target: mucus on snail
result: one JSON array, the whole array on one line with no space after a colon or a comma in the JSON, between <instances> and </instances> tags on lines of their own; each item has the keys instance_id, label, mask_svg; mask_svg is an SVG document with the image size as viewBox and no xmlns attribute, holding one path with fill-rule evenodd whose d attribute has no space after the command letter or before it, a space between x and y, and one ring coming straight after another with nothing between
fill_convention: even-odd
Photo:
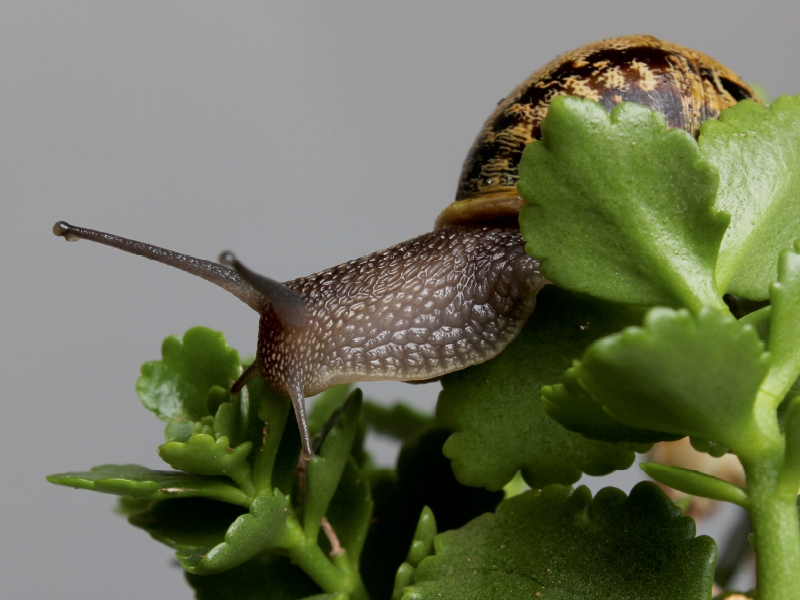
<instances>
[{"instance_id":1,"label":"mucus on snail","mask_svg":"<svg viewBox=\"0 0 800 600\"><path fill-rule=\"evenodd\" d=\"M720 111L755 95L739 77L705 54L647 36L625 36L592 43L565 54L536 71L501 102L483 126L464 163L456 198L438 217L434 231L392 247L309 276L281 283L251 272L229 252L223 253L218 264L120 237L59 222L52 230L69 241L88 239L176 267L226 289L260 314L256 360L231 387L235 394L253 377L259 375L274 389L291 397L302 436L304 458L314 456L306 418L305 399L335 384L373 380L423 381L494 358L519 332L534 308L538 291L549 282L539 273L537 261L526 254L516 217L523 202L515 190L523 147L541 137L539 125L555 95L572 95L596 100L608 110L622 101L642 103L664 114L669 127L680 127L697 136L701 122L719 115Z\"/></svg>"}]
</instances>

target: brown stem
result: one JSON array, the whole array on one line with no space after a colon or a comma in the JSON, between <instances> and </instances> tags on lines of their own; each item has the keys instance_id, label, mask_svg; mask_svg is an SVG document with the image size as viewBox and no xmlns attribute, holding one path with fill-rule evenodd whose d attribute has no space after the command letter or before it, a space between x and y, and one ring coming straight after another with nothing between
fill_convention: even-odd
<instances>
[{"instance_id":1,"label":"brown stem","mask_svg":"<svg viewBox=\"0 0 800 600\"><path fill-rule=\"evenodd\" d=\"M326 517L323 517L321 521L321 526L329 541L331 546L330 556L338 556L344 554L345 550L341 545L333 528Z\"/></svg>"}]
</instances>

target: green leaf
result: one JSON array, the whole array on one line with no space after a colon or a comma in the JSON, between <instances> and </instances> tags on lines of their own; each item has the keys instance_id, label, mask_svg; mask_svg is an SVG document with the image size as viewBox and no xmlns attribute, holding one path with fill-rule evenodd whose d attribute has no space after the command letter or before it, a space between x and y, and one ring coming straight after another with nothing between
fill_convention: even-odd
<instances>
[{"instance_id":1,"label":"green leaf","mask_svg":"<svg viewBox=\"0 0 800 600\"><path fill-rule=\"evenodd\" d=\"M177 553L178 559L187 571L194 574L210 574L219 573L238 566L267 550L292 546L292 536L288 523L289 519L294 520L291 514L289 498L276 489L272 496L260 496L253 501L248 514L244 514L235 520L225 534L225 541L202 553L191 551Z\"/></svg>"},{"instance_id":2,"label":"green leaf","mask_svg":"<svg viewBox=\"0 0 800 600\"><path fill-rule=\"evenodd\" d=\"M128 518L141 512L148 510L154 502L147 500L135 498L128 496L122 496L118 498L117 506L113 509L115 514Z\"/></svg>"},{"instance_id":3,"label":"green leaf","mask_svg":"<svg viewBox=\"0 0 800 600\"><path fill-rule=\"evenodd\" d=\"M347 551L347 556L353 566L357 569L372 515L373 505L369 481L359 468L354 458L349 456L336 491L327 510L326 515L336 534L342 547Z\"/></svg>"},{"instance_id":4,"label":"green leaf","mask_svg":"<svg viewBox=\"0 0 800 600\"><path fill-rule=\"evenodd\" d=\"M729 448L717 442L696 436L690 436L689 438L691 446L694 450L708 454L715 458L720 458L729 452Z\"/></svg>"},{"instance_id":5,"label":"green leaf","mask_svg":"<svg viewBox=\"0 0 800 600\"><path fill-rule=\"evenodd\" d=\"M278 469L278 477L274 477L274 472L288 422L292 409L291 401L288 397L279 395L261 381L259 387L255 390L248 385L250 402L255 406L257 401L260 407L257 413L258 420L254 421L261 428L253 427L250 437L255 437L254 449L250 456L253 461L253 478L255 487L258 493L270 490L277 486L288 494L288 481L292 475L292 471L297 459L296 454L290 452L288 465ZM292 421L288 427L296 427Z\"/></svg>"},{"instance_id":6,"label":"green leaf","mask_svg":"<svg viewBox=\"0 0 800 600\"><path fill-rule=\"evenodd\" d=\"M309 414L309 429L313 437L312 441L315 451L319 451L319 445L327 433L326 429L332 417L342 406L349 396L354 386L348 384L331 387L312 399L313 404ZM360 418L354 442L351 450L351 454L361 468L372 464L372 459L363 447L366 431L366 423L364 419Z\"/></svg>"},{"instance_id":7,"label":"green leaf","mask_svg":"<svg viewBox=\"0 0 800 600\"><path fill-rule=\"evenodd\" d=\"M419 435L426 430L432 428L435 424L434 416L421 413L402 403L397 403L390 407L385 407L369 402L365 402L363 408L364 415L369 426L375 432L393 437L402 441L408 441Z\"/></svg>"},{"instance_id":8,"label":"green leaf","mask_svg":"<svg viewBox=\"0 0 800 600\"><path fill-rule=\"evenodd\" d=\"M565 429L546 415L540 392L542 385L557 382L571 363L594 340L641 319L641 310L597 300L548 285L537 297L537 307L521 333L500 355L488 362L445 376L437 406L437 419L442 426L455 432L444 446L444 454L452 460L452 467L459 481L467 485L499 490L521 470L527 483L535 489L552 482L568 484L578 480L582 473L600 475L629 467L634 459L634 452L626 446L590 440Z\"/></svg>"},{"instance_id":9,"label":"green leaf","mask_svg":"<svg viewBox=\"0 0 800 600\"><path fill-rule=\"evenodd\" d=\"M234 448L230 448L228 438L224 436L216 440L210 435L200 434L190 437L186 443L172 442L161 445L158 449L159 454L163 460L175 469L199 475L220 475L229 477L244 491L251 496L255 493L250 465L247 459L253 444L248 441Z\"/></svg>"},{"instance_id":10,"label":"green leaf","mask_svg":"<svg viewBox=\"0 0 800 600\"><path fill-rule=\"evenodd\" d=\"M579 598L587 600L613 598L705 600L710 596L717 548L712 539L704 536L695 539L695 524L690 518L678 516L680 512L654 484L645 481L635 486L628 498L619 490L607 488L599 492L594 500L586 487L575 490L551 485L541 491L531 491L503 502L495 513L481 516L459 530L439 534L435 539L435 555L424 560L416 570L416 584L406 589L405 600L452 600L527 598Z\"/></svg>"},{"instance_id":11,"label":"green leaf","mask_svg":"<svg viewBox=\"0 0 800 600\"><path fill-rule=\"evenodd\" d=\"M220 386L212 386L208 392L206 400L206 409L207 415L214 415L215 419L215 428L220 427L219 431L230 438L236 435L234 428L237 421L236 417L227 415L219 416L219 409L224 405L231 405L233 397L229 388L224 388ZM221 419L225 422L216 422ZM231 428L225 431L226 426Z\"/></svg>"},{"instance_id":12,"label":"green leaf","mask_svg":"<svg viewBox=\"0 0 800 600\"><path fill-rule=\"evenodd\" d=\"M148 500L162 500L174 498L202 497L247 507L250 503L250 497L238 487L231 485L230 480L222 477L205 477L174 471L158 471L132 464L122 465L109 465L94 467L90 472L72 472L53 475L46 477L49 482L59 485Z\"/></svg>"},{"instance_id":13,"label":"green leaf","mask_svg":"<svg viewBox=\"0 0 800 600\"><path fill-rule=\"evenodd\" d=\"M322 520L335 493L351 451L359 423L362 398L361 390L357 389L350 394L340 413L335 413L323 429L330 428L325 436L320 452L309 461L307 468L307 486L304 519L304 532L307 540L316 540Z\"/></svg>"},{"instance_id":14,"label":"green leaf","mask_svg":"<svg viewBox=\"0 0 800 600\"><path fill-rule=\"evenodd\" d=\"M702 126L699 141L702 156L717 167L720 175L720 184L715 208L731 214L731 224L722 241L717 268L717 282L719 290L756 300L768 298L769 286L777 277L776 265L779 252L790 245L800 234L800 98L782 96L768 108L747 99L720 114L719 119L706 121Z\"/></svg>"},{"instance_id":15,"label":"green leaf","mask_svg":"<svg viewBox=\"0 0 800 600\"><path fill-rule=\"evenodd\" d=\"M786 448L784 464L780 475L779 486L780 491L785 494L795 494L800 486L800 397L795 397L790 403L784 419L785 437Z\"/></svg>"},{"instance_id":16,"label":"green leaf","mask_svg":"<svg viewBox=\"0 0 800 600\"><path fill-rule=\"evenodd\" d=\"M541 272L557 285L612 301L646 305L684 305L696 312L704 305L724 307L713 281L719 245L730 218L712 208L719 179L714 167L702 159L697 144L690 134L680 129L667 130L665 118L659 113L632 102L618 104L610 114L595 101L559 96L554 99L541 126L543 139L526 147L520 165L519 192L527 202L519 218L528 253L541 261Z\"/></svg>"},{"instance_id":17,"label":"green leaf","mask_svg":"<svg viewBox=\"0 0 800 600\"><path fill-rule=\"evenodd\" d=\"M185 421L173 420L168 422L165 431L165 438L167 442L185 442L190 438L193 433L195 423L190 421Z\"/></svg>"},{"instance_id":18,"label":"green leaf","mask_svg":"<svg viewBox=\"0 0 800 600\"><path fill-rule=\"evenodd\" d=\"M756 329L759 337L767 348L769 347L769 332L771 320L771 316L772 306L765 306L740 318L739 322L744 325L750 325Z\"/></svg>"},{"instance_id":19,"label":"green leaf","mask_svg":"<svg viewBox=\"0 0 800 600\"><path fill-rule=\"evenodd\" d=\"M394 587L392 591L391 600L401 600L403 596L405 589L413 584L416 570L414 566L404 561L397 570Z\"/></svg>"},{"instance_id":20,"label":"green leaf","mask_svg":"<svg viewBox=\"0 0 800 600\"><path fill-rule=\"evenodd\" d=\"M311 434L315 435L320 432L325 424L337 409L341 407L347 399L354 387L350 384L343 384L330 387L320 394L308 400L310 408L308 416L308 423Z\"/></svg>"},{"instance_id":21,"label":"green leaf","mask_svg":"<svg viewBox=\"0 0 800 600\"><path fill-rule=\"evenodd\" d=\"M448 461L442 453L442 447L450 432L434 428L403 446L398 459L396 477L389 471L373 476L372 494L375 504L373 519L362 556L360 572L371 598L387 598L391 596L398 568L405 561L423 509L427 505L434 514L440 531L460 527L478 515L494 510L503 497L503 492L490 492L483 488L466 487L458 483Z\"/></svg>"},{"instance_id":22,"label":"green leaf","mask_svg":"<svg viewBox=\"0 0 800 600\"><path fill-rule=\"evenodd\" d=\"M210 388L215 385L228 390L232 380L236 379L241 371L238 353L227 346L224 337L221 333L202 327L194 327L185 333L183 339L173 336L166 338L162 345L162 360L145 363L142 367L142 374L136 385L137 393L145 406L163 420L197 421L208 414L207 401Z\"/></svg>"},{"instance_id":23,"label":"green leaf","mask_svg":"<svg viewBox=\"0 0 800 600\"><path fill-rule=\"evenodd\" d=\"M193 575L187 572L185 577L196 593L195 600L285 600L305 597L319 591L319 587L298 567L292 564L289 559L271 554L260 555L238 567L217 575Z\"/></svg>"},{"instance_id":24,"label":"green leaf","mask_svg":"<svg viewBox=\"0 0 800 600\"><path fill-rule=\"evenodd\" d=\"M256 441L260 441L262 431L262 424L258 418L259 400L257 396L251 400L247 385L239 394L232 396L229 390L215 386L210 389L207 401L208 410L213 414L213 436L217 439L224 436L228 438L230 447L236 447L245 442L249 441L254 446ZM250 421L255 421L253 431L249 431Z\"/></svg>"},{"instance_id":25,"label":"green leaf","mask_svg":"<svg viewBox=\"0 0 800 600\"><path fill-rule=\"evenodd\" d=\"M628 426L610 416L580 385L575 374L575 368L565 371L563 384L542 387L542 398L548 415L570 431L576 432L590 439L611 442L626 442L636 444L636 451L642 453L647 452L654 442L676 440L683 436Z\"/></svg>"},{"instance_id":26,"label":"green leaf","mask_svg":"<svg viewBox=\"0 0 800 600\"><path fill-rule=\"evenodd\" d=\"M433 545L434 537L437 533L437 528L435 518L430 508L426 506L423 508L411 545L406 561L416 568L422 560L433 553Z\"/></svg>"},{"instance_id":27,"label":"green leaf","mask_svg":"<svg viewBox=\"0 0 800 600\"><path fill-rule=\"evenodd\" d=\"M521 472L517 472L512 480L503 487L504 499L506 499L520 494L530 489L531 489L522 476Z\"/></svg>"},{"instance_id":28,"label":"green leaf","mask_svg":"<svg viewBox=\"0 0 800 600\"><path fill-rule=\"evenodd\" d=\"M748 499L746 491L735 485L713 476L694 470L687 469L675 466L649 462L640 464L641 469L654 480L667 486L690 495L733 503L746 508L748 504Z\"/></svg>"},{"instance_id":29,"label":"green leaf","mask_svg":"<svg viewBox=\"0 0 800 600\"><path fill-rule=\"evenodd\" d=\"M234 520L245 512L243 508L229 504L201 498L186 498L151 502L147 508L129 516L128 521L133 525L145 530L156 540L176 550L201 554L224 541L225 532Z\"/></svg>"},{"instance_id":30,"label":"green leaf","mask_svg":"<svg viewBox=\"0 0 800 600\"><path fill-rule=\"evenodd\" d=\"M289 418L283 429L283 433L279 441L277 452L275 456L271 479L273 487L277 487L286 495L292 494L297 480L296 472L301 448L300 432L293 418ZM286 415L295 415L290 408ZM291 401L288 406L291 407Z\"/></svg>"},{"instance_id":31,"label":"green leaf","mask_svg":"<svg viewBox=\"0 0 800 600\"><path fill-rule=\"evenodd\" d=\"M598 341L589 348L575 370L582 387L615 418L631 426L705 438L727 446L742 457L762 445L761 433L754 414L755 396L768 368L768 357L753 328L739 325L733 317L711 309L703 309L697 317L682 309L653 308L648 313L643 327L633 327Z\"/></svg>"},{"instance_id":32,"label":"green leaf","mask_svg":"<svg viewBox=\"0 0 800 600\"><path fill-rule=\"evenodd\" d=\"M425 506L422 511L406 560L398 569L391 600L401 600L405 588L413 584L416 568L423 559L433 554L434 548L434 538L437 533L437 528L434 516L429 507Z\"/></svg>"},{"instance_id":33,"label":"green leaf","mask_svg":"<svg viewBox=\"0 0 800 600\"><path fill-rule=\"evenodd\" d=\"M795 243L795 251L787 250L781 253L778 263L778 280L770 287L771 311L769 342L769 350L772 361L768 375L761 388L769 398L769 405L774 409L780 404L800 374L800 298L800 240Z\"/></svg>"},{"instance_id":34,"label":"green leaf","mask_svg":"<svg viewBox=\"0 0 800 600\"><path fill-rule=\"evenodd\" d=\"M476 516L488 511L493 511L502 500L504 495L502 491L495 491L462 485L454 476L450 463L442 451L449 434L446 430L435 429L404 445L397 462L397 483L393 497L408 515L408 535L401 553L406 556L414 533L418 527L423 509L427 506L436 517L436 523L440 531L460 527Z\"/></svg>"}]
</instances>

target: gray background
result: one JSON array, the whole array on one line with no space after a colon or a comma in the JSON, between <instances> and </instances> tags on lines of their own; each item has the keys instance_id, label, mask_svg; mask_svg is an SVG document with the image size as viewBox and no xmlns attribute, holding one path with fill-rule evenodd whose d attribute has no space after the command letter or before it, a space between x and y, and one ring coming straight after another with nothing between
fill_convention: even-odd
<instances>
[{"instance_id":1,"label":"gray background","mask_svg":"<svg viewBox=\"0 0 800 600\"><path fill-rule=\"evenodd\" d=\"M247 355L255 350L256 314L233 298L207 283L152 263L86 242L68 245L52 236L50 226L60 218L213 259L222 248L233 248L249 266L280 280L299 277L423 233L453 196L460 165L480 125L499 100L533 70L560 53L599 38L645 32L705 51L774 95L800 92L799 2L431 2L374 3L12 2L0 4L0 197L2 201L2 388L0 576L4 598L189 598L191 594L178 569L169 566L172 552L112 514L113 498L51 486L44 475L111 462L161 466L154 449L162 440L163 425L141 407L133 389L140 363L158 357L161 338L201 323L224 331L232 345ZM432 410L438 387L373 384L366 391L387 400L403 395ZM375 442L387 463L393 449ZM614 480L627 489L635 472Z\"/></svg>"}]
</instances>

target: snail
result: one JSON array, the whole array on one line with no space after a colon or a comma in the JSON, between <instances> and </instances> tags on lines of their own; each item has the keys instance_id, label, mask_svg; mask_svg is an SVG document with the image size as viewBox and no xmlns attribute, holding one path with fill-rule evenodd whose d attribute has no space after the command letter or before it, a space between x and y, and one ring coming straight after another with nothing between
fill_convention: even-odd
<instances>
[{"instance_id":1,"label":"snail","mask_svg":"<svg viewBox=\"0 0 800 600\"><path fill-rule=\"evenodd\" d=\"M565 94L593 99L609 110L622 101L639 102L663 113L669 127L679 127L697 135L701 123L743 99L755 97L739 77L714 60L693 50L646 36L627 36L595 42L563 55L532 74L495 108L466 157L455 199L439 216L432 232L316 274L281 283L251 272L229 252L223 253L218 264L113 235L58 222L52 231L70 241L89 239L185 270L224 288L260 314L256 359L231 386L235 394L257 374L276 390L291 397L302 436L304 458L313 457L304 400L335 384L373 380L425 381L493 358L517 335L534 308L538 291L549 282L540 274L536 259L527 255L516 217L523 203L517 192L518 166L524 146L540 138L540 124L553 97Z\"/></svg>"}]
</instances>

